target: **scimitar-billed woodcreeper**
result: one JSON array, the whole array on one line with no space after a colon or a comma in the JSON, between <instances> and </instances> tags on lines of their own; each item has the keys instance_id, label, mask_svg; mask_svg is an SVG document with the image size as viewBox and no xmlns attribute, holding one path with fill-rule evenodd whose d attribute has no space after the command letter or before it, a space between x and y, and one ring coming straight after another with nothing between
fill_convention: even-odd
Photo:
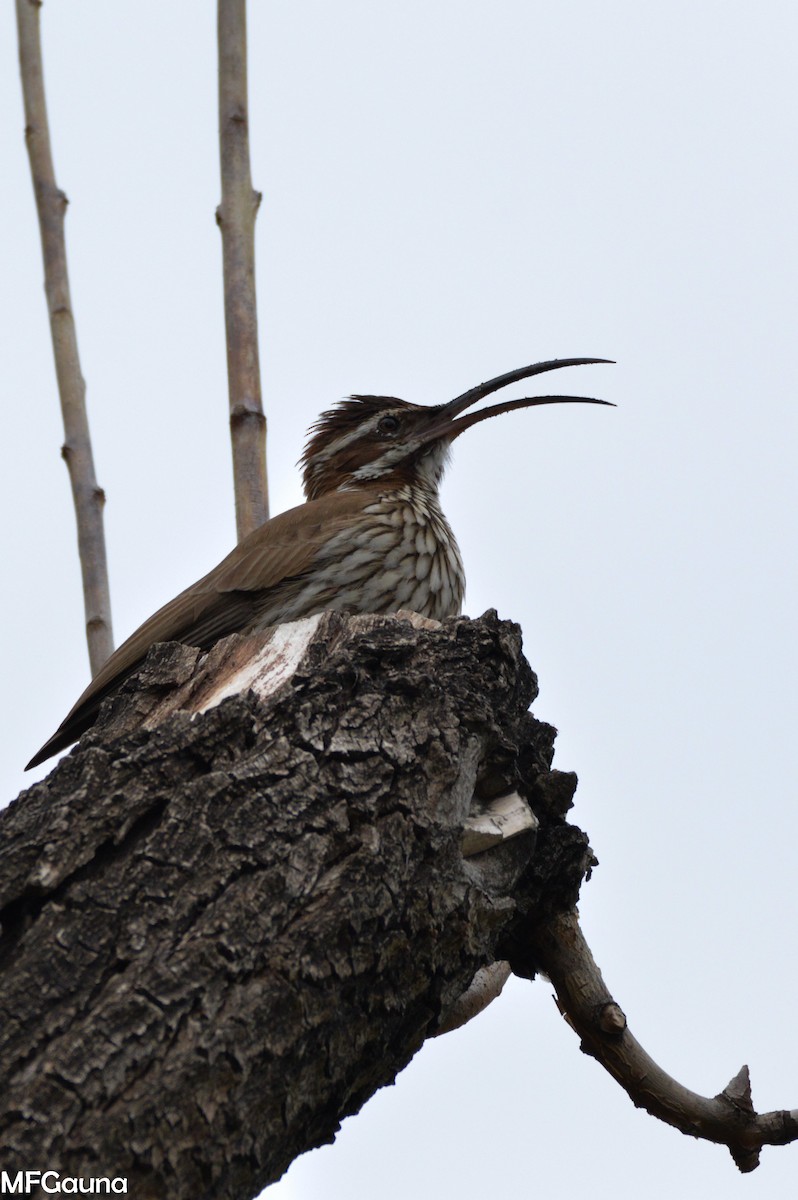
<instances>
[{"instance_id":1,"label":"scimitar-billed woodcreeper","mask_svg":"<svg viewBox=\"0 0 798 1200\"><path fill-rule=\"evenodd\" d=\"M438 488L453 440L468 428L492 416L522 408L565 402L607 404L595 398L553 395L511 400L462 416L476 402L503 387L558 368L611 361L590 357L546 361L500 375L439 406L421 406L393 397L356 395L321 415L311 429L301 462L306 502L271 519L252 532L213 570L155 613L111 655L54 734L28 763L32 768L75 741L95 722L101 704L140 664L154 643L176 641L205 649L231 633L252 632L330 609L353 613L388 613L405 608L437 620L460 614L465 584L464 570L456 540L440 506Z\"/></svg>"}]
</instances>

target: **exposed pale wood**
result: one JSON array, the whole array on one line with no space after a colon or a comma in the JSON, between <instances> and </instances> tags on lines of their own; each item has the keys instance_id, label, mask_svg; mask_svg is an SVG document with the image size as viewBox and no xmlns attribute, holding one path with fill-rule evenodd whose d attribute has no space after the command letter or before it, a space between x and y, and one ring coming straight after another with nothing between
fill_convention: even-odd
<instances>
[{"instance_id":1,"label":"exposed pale wood","mask_svg":"<svg viewBox=\"0 0 798 1200\"><path fill-rule=\"evenodd\" d=\"M110 596L103 524L104 493L96 481L85 397L85 382L81 370L68 276L64 228L67 198L57 186L51 150L45 94L39 24L40 0L16 0L20 65L26 124L25 131L42 244L46 295L65 436L62 454L68 469L76 515L88 648L92 675L96 674L113 650Z\"/></svg>"},{"instance_id":2,"label":"exposed pale wood","mask_svg":"<svg viewBox=\"0 0 798 1200\"><path fill-rule=\"evenodd\" d=\"M435 1031L436 1036L451 1032L478 1016L488 1005L498 998L511 974L510 964L506 960L488 965L477 972L469 987L455 1002L445 1014L439 1026Z\"/></svg>"},{"instance_id":3,"label":"exposed pale wood","mask_svg":"<svg viewBox=\"0 0 798 1200\"><path fill-rule=\"evenodd\" d=\"M222 199L216 215L222 234L225 315L229 400L237 529L239 541L269 517L266 453L266 419L262 408L255 275L254 228L261 195L252 188L249 146L246 23L246 0L218 0L219 121Z\"/></svg>"},{"instance_id":4,"label":"exposed pale wood","mask_svg":"<svg viewBox=\"0 0 798 1200\"><path fill-rule=\"evenodd\" d=\"M514 792L493 801L483 809L469 816L465 824L462 842L462 853L466 857L479 853L503 841L523 833L538 830L539 823L526 801Z\"/></svg>"}]
</instances>

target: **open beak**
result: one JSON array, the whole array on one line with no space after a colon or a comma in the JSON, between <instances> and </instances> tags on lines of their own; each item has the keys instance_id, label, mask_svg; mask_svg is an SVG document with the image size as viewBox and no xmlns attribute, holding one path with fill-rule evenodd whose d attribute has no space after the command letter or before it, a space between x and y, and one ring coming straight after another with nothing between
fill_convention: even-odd
<instances>
[{"instance_id":1,"label":"open beak","mask_svg":"<svg viewBox=\"0 0 798 1200\"><path fill-rule=\"evenodd\" d=\"M438 407L425 439L445 438L451 441L468 428L488 418L518 409L547 404L564 403L585 403L614 406L611 402L595 398L564 395L550 395L506 401L464 416L459 415L475 403L494 392L521 380L556 369L579 365L610 363L614 361L596 358L572 358L547 361L520 368L496 377L473 388L451 401Z\"/></svg>"}]
</instances>

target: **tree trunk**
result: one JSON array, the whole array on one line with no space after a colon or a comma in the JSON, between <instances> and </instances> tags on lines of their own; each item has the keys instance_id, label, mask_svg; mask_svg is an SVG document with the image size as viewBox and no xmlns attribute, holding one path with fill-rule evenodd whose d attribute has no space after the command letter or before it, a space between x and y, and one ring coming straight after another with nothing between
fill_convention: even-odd
<instances>
[{"instance_id":1,"label":"tree trunk","mask_svg":"<svg viewBox=\"0 0 798 1200\"><path fill-rule=\"evenodd\" d=\"M6 1171L48 1167L70 1176L127 1176L129 1192L140 1197L249 1197L279 1177L299 1153L333 1139L341 1120L394 1078L443 1020L479 969L510 954L525 923L571 907L591 858L585 836L563 821L576 778L550 770L554 730L530 717L537 682L521 654L519 629L492 614L419 629L402 618L348 618L332 613L260 636L227 639L207 655L180 645L157 646L74 753L2 814L0 878L1 1143ZM464 823L474 808L515 789L530 799L540 827L466 859L460 849ZM269 644L282 657L270 660L270 692L257 672Z\"/></svg>"}]
</instances>

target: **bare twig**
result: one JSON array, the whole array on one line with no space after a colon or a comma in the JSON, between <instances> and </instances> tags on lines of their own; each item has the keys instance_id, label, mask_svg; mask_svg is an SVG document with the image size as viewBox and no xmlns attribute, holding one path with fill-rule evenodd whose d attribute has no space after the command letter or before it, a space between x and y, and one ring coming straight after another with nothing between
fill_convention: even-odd
<instances>
[{"instance_id":1,"label":"bare twig","mask_svg":"<svg viewBox=\"0 0 798 1200\"><path fill-rule=\"evenodd\" d=\"M533 934L533 955L554 986L561 1012L580 1037L583 1051L595 1057L627 1092L635 1105L690 1135L726 1145L741 1172L753 1171L759 1163L760 1149L765 1145L779 1145L798 1140L798 1110L757 1114L753 1107L748 1069L745 1065L723 1090L713 1098L703 1097L682 1086L656 1064L628 1030L625 1015L610 994L581 931L576 912L556 916Z\"/></svg>"},{"instance_id":2,"label":"bare twig","mask_svg":"<svg viewBox=\"0 0 798 1200\"><path fill-rule=\"evenodd\" d=\"M252 188L249 151L248 124L246 29L246 0L218 0L219 110L222 198L216 217L222 233L227 363L237 529L239 540L269 517L266 459L266 423L262 406L259 361L254 256L254 226L261 195Z\"/></svg>"},{"instance_id":3,"label":"bare twig","mask_svg":"<svg viewBox=\"0 0 798 1200\"><path fill-rule=\"evenodd\" d=\"M40 0L16 0L20 64L26 123L25 133L42 241L46 291L57 378L66 439L62 451L69 473L75 506L91 674L95 674L113 650L110 601L102 512L105 496L96 481L85 400L85 382L81 373L68 279L64 227L67 199L56 183L49 136L39 26Z\"/></svg>"}]
</instances>

